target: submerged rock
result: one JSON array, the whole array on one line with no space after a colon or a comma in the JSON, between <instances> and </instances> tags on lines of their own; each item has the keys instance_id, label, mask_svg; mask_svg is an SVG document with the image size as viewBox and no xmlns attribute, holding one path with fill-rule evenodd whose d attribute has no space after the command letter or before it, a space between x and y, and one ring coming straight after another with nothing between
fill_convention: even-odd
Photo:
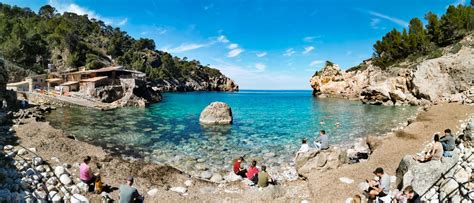
<instances>
[{"instance_id":1,"label":"submerged rock","mask_svg":"<svg viewBox=\"0 0 474 203\"><path fill-rule=\"evenodd\" d=\"M213 102L209 105L201 112L199 120L201 124L232 124L233 120L232 113L232 111L229 105L225 103L221 102Z\"/></svg>"}]
</instances>

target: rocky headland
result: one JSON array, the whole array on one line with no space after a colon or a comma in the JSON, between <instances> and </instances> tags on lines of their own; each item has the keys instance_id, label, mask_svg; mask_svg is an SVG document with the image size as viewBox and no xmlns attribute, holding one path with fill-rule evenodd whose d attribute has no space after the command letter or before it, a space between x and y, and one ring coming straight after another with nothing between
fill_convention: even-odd
<instances>
[{"instance_id":1,"label":"rocky headland","mask_svg":"<svg viewBox=\"0 0 474 203\"><path fill-rule=\"evenodd\" d=\"M386 68L379 67L372 64L372 60L367 60L355 68L347 70L342 70L338 65L328 62L321 71L317 71L310 80L311 87L313 88L313 95L321 97L332 96L360 100L365 103L383 105L401 105L405 104L414 105L420 105L441 102L451 102L472 103L474 98L474 86L473 82L474 74L474 35L469 35L456 44L442 48L442 56L434 58L427 56L419 57L413 61L408 59Z\"/></svg>"}]
</instances>

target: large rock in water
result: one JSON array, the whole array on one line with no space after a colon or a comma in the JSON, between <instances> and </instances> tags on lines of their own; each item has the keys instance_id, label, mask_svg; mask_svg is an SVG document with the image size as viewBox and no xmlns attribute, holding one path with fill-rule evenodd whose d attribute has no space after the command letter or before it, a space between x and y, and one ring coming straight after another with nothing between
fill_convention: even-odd
<instances>
[{"instance_id":1,"label":"large rock in water","mask_svg":"<svg viewBox=\"0 0 474 203\"><path fill-rule=\"evenodd\" d=\"M231 107L225 103L221 102L213 102L209 105L201 112L199 120L201 124L232 124L233 120Z\"/></svg>"}]
</instances>

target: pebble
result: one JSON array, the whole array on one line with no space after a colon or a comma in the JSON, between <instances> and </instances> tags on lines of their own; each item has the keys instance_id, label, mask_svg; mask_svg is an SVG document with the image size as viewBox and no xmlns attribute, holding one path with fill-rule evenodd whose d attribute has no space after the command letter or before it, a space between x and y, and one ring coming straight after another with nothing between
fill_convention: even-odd
<instances>
[{"instance_id":1,"label":"pebble","mask_svg":"<svg viewBox=\"0 0 474 203\"><path fill-rule=\"evenodd\" d=\"M19 156L27 154L28 152L24 149L19 149L18 151L18 155L21 155Z\"/></svg>"},{"instance_id":2,"label":"pebble","mask_svg":"<svg viewBox=\"0 0 474 203\"><path fill-rule=\"evenodd\" d=\"M72 182L71 177L70 179L69 175L66 174L62 174L60 177L60 182L65 185L70 185Z\"/></svg>"},{"instance_id":3,"label":"pebble","mask_svg":"<svg viewBox=\"0 0 474 203\"><path fill-rule=\"evenodd\" d=\"M187 180L184 182L185 186L190 187L193 185L193 181L191 180Z\"/></svg>"},{"instance_id":4,"label":"pebble","mask_svg":"<svg viewBox=\"0 0 474 203\"><path fill-rule=\"evenodd\" d=\"M59 177L63 174L67 173L66 172L65 168L61 166L57 166L56 168L55 166L54 173L55 175Z\"/></svg>"},{"instance_id":5,"label":"pebble","mask_svg":"<svg viewBox=\"0 0 474 203\"><path fill-rule=\"evenodd\" d=\"M354 180L346 177L343 177L339 178L340 181L347 184L351 184L355 181Z\"/></svg>"},{"instance_id":6,"label":"pebble","mask_svg":"<svg viewBox=\"0 0 474 203\"><path fill-rule=\"evenodd\" d=\"M201 178L206 179L210 179L213 175L210 171L203 171L200 175Z\"/></svg>"},{"instance_id":7,"label":"pebble","mask_svg":"<svg viewBox=\"0 0 474 203\"><path fill-rule=\"evenodd\" d=\"M214 182L218 182L222 181L222 176L220 174L216 173L214 174L213 175L210 179L210 180Z\"/></svg>"},{"instance_id":8,"label":"pebble","mask_svg":"<svg viewBox=\"0 0 474 203\"><path fill-rule=\"evenodd\" d=\"M187 192L187 189L184 187L174 187L170 188L170 191L176 192L182 194Z\"/></svg>"},{"instance_id":9,"label":"pebble","mask_svg":"<svg viewBox=\"0 0 474 203\"><path fill-rule=\"evenodd\" d=\"M6 145L2 148L5 150L12 150L14 147L11 145Z\"/></svg>"},{"instance_id":10,"label":"pebble","mask_svg":"<svg viewBox=\"0 0 474 203\"><path fill-rule=\"evenodd\" d=\"M154 196L158 193L158 189L156 188L150 190L146 193L150 196Z\"/></svg>"}]
</instances>

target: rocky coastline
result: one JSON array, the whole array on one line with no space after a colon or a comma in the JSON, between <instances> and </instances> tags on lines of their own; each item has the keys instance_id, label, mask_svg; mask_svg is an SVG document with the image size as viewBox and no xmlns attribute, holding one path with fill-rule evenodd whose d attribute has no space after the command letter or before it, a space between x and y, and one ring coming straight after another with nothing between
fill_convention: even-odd
<instances>
[{"instance_id":1,"label":"rocky coastline","mask_svg":"<svg viewBox=\"0 0 474 203\"><path fill-rule=\"evenodd\" d=\"M356 68L348 71L342 70L338 65L328 62L322 70L316 72L310 80L310 84L313 89L313 95L321 97L331 96L356 99L368 104L383 105L419 105L432 104L442 102L456 102L469 104L473 102L474 96L474 85L472 79L474 76L474 59L473 55L474 51L474 35L469 35L457 44L443 48L443 55L437 58L421 57L414 61L407 60L396 64L386 68L383 68L373 65L371 60L366 60Z\"/></svg>"}]
</instances>

